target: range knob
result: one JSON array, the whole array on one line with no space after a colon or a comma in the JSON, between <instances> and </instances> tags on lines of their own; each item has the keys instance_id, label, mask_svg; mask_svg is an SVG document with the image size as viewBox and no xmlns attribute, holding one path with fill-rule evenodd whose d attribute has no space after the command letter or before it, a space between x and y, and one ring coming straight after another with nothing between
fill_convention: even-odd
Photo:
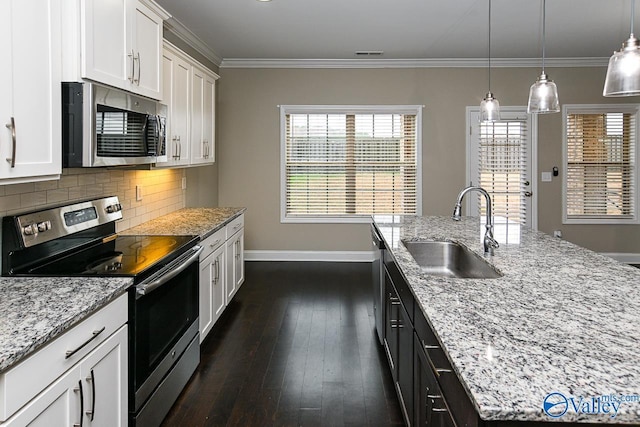
<instances>
[{"instance_id":1,"label":"range knob","mask_svg":"<svg viewBox=\"0 0 640 427\"><path fill-rule=\"evenodd\" d=\"M114 213L122 210L122 208L120 204L118 203L116 204L110 205L105 208L106 212L110 214L110 213Z\"/></svg>"},{"instance_id":2,"label":"range knob","mask_svg":"<svg viewBox=\"0 0 640 427\"><path fill-rule=\"evenodd\" d=\"M39 232L43 232L51 229L51 222L47 220L48 221L44 221L37 224L37 228Z\"/></svg>"},{"instance_id":3,"label":"range knob","mask_svg":"<svg viewBox=\"0 0 640 427\"><path fill-rule=\"evenodd\" d=\"M24 235L33 235L37 233L37 228L36 224L31 224L24 226L22 230Z\"/></svg>"}]
</instances>

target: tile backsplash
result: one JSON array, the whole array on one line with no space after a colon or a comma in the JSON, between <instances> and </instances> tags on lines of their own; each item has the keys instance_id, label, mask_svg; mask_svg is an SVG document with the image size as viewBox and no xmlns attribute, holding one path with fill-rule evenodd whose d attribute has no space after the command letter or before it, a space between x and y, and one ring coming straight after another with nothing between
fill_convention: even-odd
<instances>
[{"instance_id":1,"label":"tile backsplash","mask_svg":"<svg viewBox=\"0 0 640 427\"><path fill-rule=\"evenodd\" d=\"M103 169L63 169L63 176L58 180L0 186L0 217L72 202L113 195L117 195L123 208L123 219L117 223L117 231L121 231L144 222L185 207L185 190L182 190L182 178L187 175L184 169L151 170ZM141 187L142 200L136 201L136 186Z\"/></svg>"}]
</instances>

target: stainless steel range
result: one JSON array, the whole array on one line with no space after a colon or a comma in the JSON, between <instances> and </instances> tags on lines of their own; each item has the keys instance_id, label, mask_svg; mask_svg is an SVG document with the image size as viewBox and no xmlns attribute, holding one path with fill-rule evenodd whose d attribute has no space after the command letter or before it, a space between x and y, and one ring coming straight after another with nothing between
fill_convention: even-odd
<instances>
[{"instance_id":1,"label":"stainless steel range","mask_svg":"<svg viewBox=\"0 0 640 427\"><path fill-rule=\"evenodd\" d=\"M113 196L2 218L2 276L118 276L133 277L134 285L129 291L129 426L156 426L160 424L199 363L198 304L199 255L201 251L198 236L118 236L115 232L115 222L122 218L122 208L117 197Z\"/></svg>"}]
</instances>

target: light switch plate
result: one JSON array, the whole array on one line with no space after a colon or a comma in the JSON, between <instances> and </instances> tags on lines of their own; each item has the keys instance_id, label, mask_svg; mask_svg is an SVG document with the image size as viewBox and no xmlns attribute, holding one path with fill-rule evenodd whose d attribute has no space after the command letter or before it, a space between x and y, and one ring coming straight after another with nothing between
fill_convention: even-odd
<instances>
[{"instance_id":1,"label":"light switch plate","mask_svg":"<svg viewBox=\"0 0 640 427\"><path fill-rule=\"evenodd\" d=\"M541 175L541 181L544 182L551 182L552 180L552 173L550 172L542 172Z\"/></svg>"},{"instance_id":2,"label":"light switch plate","mask_svg":"<svg viewBox=\"0 0 640 427\"><path fill-rule=\"evenodd\" d=\"M136 187L136 201L142 201L143 197L142 190L142 186L138 185Z\"/></svg>"},{"instance_id":3,"label":"light switch plate","mask_svg":"<svg viewBox=\"0 0 640 427\"><path fill-rule=\"evenodd\" d=\"M186 190L187 186L187 179L186 177L182 177L182 181L181 186L182 190Z\"/></svg>"}]
</instances>

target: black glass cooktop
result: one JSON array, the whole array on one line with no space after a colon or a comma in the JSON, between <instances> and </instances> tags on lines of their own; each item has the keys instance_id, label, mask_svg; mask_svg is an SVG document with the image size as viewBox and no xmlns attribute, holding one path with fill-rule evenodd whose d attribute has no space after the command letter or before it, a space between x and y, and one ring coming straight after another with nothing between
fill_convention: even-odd
<instances>
[{"instance_id":1,"label":"black glass cooktop","mask_svg":"<svg viewBox=\"0 0 640 427\"><path fill-rule=\"evenodd\" d=\"M112 276L138 276L158 265L166 263L195 245L198 240L198 236L118 236L113 239L71 254L59 259L29 269L28 274L35 275L61 276L66 275L74 276L81 275Z\"/></svg>"}]
</instances>

